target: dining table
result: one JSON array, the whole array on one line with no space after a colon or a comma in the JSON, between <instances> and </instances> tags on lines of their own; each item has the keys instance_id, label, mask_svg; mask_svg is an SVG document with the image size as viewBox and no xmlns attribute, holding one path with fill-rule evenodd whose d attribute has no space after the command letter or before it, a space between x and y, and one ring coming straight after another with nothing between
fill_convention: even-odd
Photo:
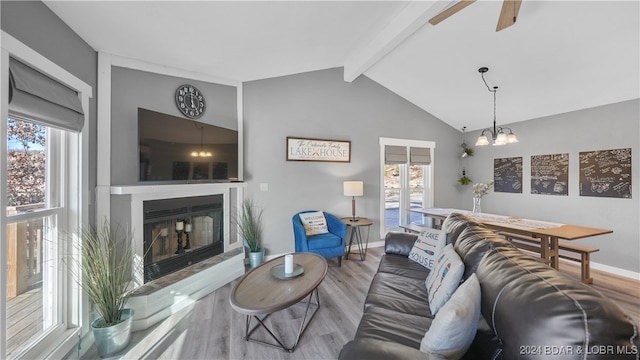
<instances>
[{"instance_id":1,"label":"dining table","mask_svg":"<svg viewBox=\"0 0 640 360\"><path fill-rule=\"evenodd\" d=\"M433 225L437 227L452 213L461 213L470 217L487 227L499 231L505 231L523 235L540 239L540 250L541 258L548 262L555 269L559 269L559 239L567 240L571 241L601 235L613 233L613 230L596 228L584 226L559 223L524 218L513 216L484 213L474 213L470 211L450 208L414 208L410 210L419 213L434 220Z\"/></svg>"}]
</instances>

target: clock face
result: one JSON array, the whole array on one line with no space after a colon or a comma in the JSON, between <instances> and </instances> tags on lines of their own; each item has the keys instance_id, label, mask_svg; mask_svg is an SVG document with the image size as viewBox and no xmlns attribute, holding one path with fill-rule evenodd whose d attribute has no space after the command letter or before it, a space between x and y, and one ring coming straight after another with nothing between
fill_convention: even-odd
<instances>
[{"instance_id":1,"label":"clock face","mask_svg":"<svg viewBox=\"0 0 640 360\"><path fill-rule=\"evenodd\" d=\"M186 84L179 87L176 91L175 98L177 107L186 117L193 118L198 118L202 116L206 109L204 96L198 89L191 85Z\"/></svg>"}]
</instances>

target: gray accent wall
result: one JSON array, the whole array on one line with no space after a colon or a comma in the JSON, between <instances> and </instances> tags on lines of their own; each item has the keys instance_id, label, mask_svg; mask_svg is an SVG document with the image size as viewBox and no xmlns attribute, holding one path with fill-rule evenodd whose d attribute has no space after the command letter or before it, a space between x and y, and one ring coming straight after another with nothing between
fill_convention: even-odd
<instances>
[{"instance_id":1,"label":"gray accent wall","mask_svg":"<svg viewBox=\"0 0 640 360\"><path fill-rule=\"evenodd\" d=\"M596 247L601 250L592 256L592 262L640 273L640 192L639 188L640 150L640 99L623 102L541 118L509 125L519 138L520 143L496 147L489 146L479 147L473 146L480 132L471 132L468 138L475 151L474 156L464 160L467 166L467 175L475 182L485 182L493 178L493 160L497 158L523 156L523 194L516 194L491 192L482 199L482 211L487 212L613 230L613 234L578 240L579 244ZM632 148L632 199L589 197L579 196L579 153L586 151ZM562 196L531 194L531 155L569 153L569 196ZM471 186L467 186L458 204L460 208L471 209L472 205ZM492 125L489 118L486 125Z\"/></svg>"},{"instance_id":2,"label":"gray accent wall","mask_svg":"<svg viewBox=\"0 0 640 360\"><path fill-rule=\"evenodd\" d=\"M204 94L206 102L206 112L198 121L231 129L238 130L237 113L237 87L191 80L114 66L112 69L111 136L111 185L132 185L138 183L138 107L183 118L175 103L175 91L181 85L187 83L195 86Z\"/></svg>"},{"instance_id":3,"label":"gray accent wall","mask_svg":"<svg viewBox=\"0 0 640 360\"><path fill-rule=\"evenodd\" d=\"M34 50L93 87L93 95L89 103L89 124L90 130L89 159L95 159L97 155L96 141L97 97L97 52L92 48L74 32L44 4L39 1L0 1L1 19L0 23L3 30ZM90 203L89 216L91 223L95 224L95 192L97 167L96 162L90 160L88 188L82 190L90 195Z\"/></svg>"},{"instance_id":4,"label":"gray accent wall","mask_svg":"<svg viewBox=\"0 0 640 360\"><path fill-rule=\"evenodd\" d=\"M432 141L436 142L434 159L435 175L435 203L450 207L458 205L459 197L456 182L458 169L457 150L459 146L460 132L366 77L362 76L351 83L343 81L343 71L339 68L244 83L245 179L248 183L247 192L264 211L264 244L268 254L279 254L295 251L291 217L301 210L324 210L339 216L351 216L351 198L343 196L343 180L363 180L365 196L357 198L357 215L375 220L370 232L370 241L379 241L380 167L379 137ZM286 136L352 141L351 163L286 161ZM268 191L260 191L260 184L268 184Z\"/></svg>"}]
</instances>

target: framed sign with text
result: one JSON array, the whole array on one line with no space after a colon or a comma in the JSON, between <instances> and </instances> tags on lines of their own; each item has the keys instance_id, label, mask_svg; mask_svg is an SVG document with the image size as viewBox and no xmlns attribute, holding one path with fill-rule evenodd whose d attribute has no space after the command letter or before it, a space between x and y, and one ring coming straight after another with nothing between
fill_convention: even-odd
<instances>
[{"instance_id":1,"label":"framed sign with text","mask_svg":"<svg viewBox=\"0 0 640 360\"><path fill-rule=\"evenodd\" d=\"M306 138L286 137L286 161L314 161L337 162L351 162L351 141L316 139Z\"/></svg>"}]
</instances>

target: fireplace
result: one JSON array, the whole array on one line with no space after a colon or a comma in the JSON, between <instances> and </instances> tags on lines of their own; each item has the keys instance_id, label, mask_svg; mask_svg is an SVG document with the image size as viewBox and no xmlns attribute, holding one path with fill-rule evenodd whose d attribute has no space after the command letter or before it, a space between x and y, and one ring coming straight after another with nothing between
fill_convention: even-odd
<instances>
[{"instance_id":1,"label":"fireplace","mask_svg":"<svg viewBox=\"0 0 640 360\"><path fill-rule=\"evenodd\" d=\"M224 231L223 194L143 201L143 226L144 282L146 283L224 252Z\"/></svg>"}]
</instances>

